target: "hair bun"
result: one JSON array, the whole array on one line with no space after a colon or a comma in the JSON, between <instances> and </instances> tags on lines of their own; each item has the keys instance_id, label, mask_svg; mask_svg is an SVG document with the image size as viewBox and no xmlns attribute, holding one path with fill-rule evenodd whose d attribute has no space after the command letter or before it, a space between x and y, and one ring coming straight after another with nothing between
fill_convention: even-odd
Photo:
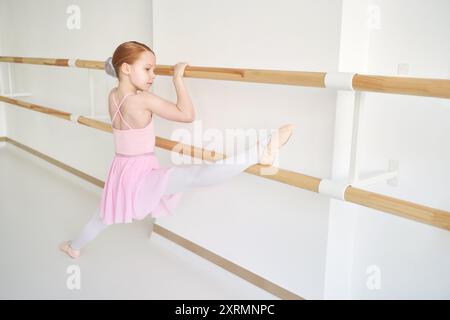
<instances>
[{"instance_id":1,"label":"hair bun","mask_svg":"<svg viewBox=\"0 0 450 320\"><path fill-rule=\"evenodd\" d=\"M112 63L112 57L109 57L105 62L104 68L106 73L111 76L113 77L117 77L114 67Z\"/></svg>"}]
</instances>

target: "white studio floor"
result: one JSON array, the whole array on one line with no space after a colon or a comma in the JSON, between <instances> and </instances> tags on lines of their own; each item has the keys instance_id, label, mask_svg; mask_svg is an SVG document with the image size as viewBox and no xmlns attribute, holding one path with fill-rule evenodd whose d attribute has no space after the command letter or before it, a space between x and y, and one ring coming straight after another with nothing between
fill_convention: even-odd
<instances>
[{"instance_id":1,"label":"white studio floor","mask_svg":"<svg viewBox=\"0 0 450 320\"><path fill-rule=\"evenodd\" d=\"M278 298L201 258L155 233L149 238L151 221L147 219L130 224L112 225L84 248L81 258L73 260L58 250L58 243L74 237L88 220L100 201L101 189L9 143L1 143L0 152L0 226L1 230L0 253L0 299L274 299ZM74 274L71 265L80 271L80 289L69 289L66 283Z\"/></svg>"}]
</instances>

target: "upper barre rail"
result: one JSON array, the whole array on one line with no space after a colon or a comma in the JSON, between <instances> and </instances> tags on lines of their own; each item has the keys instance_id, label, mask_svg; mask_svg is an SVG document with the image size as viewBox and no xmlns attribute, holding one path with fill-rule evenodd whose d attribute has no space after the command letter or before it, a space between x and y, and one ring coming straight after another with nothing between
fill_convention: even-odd
<instances>
[{"instance_id":1,"label":"upper barre rail","mask_svg":"<svg viewBox=\"0 0 450 320\"><path fill-rule=\"evenodd\" d=\"M443 79L373 75L368 75L352 73L334 72L330 73L322 72L289 71L256 69L186 66L184 77L250 82L289 85L310 87L344 89L362 91L421 96L443 98L450 99L450 80ZM36 58L28 57L0 56L0 62L33 64L94 69L104 70L104 61L73 59ZM156 65L155 74L169 76L173 75L174 66L166 65ZM326 81L330 79L337 79L338 82ZM341 80L344 85L338 86Z\"/></svg>"}]
</instances>

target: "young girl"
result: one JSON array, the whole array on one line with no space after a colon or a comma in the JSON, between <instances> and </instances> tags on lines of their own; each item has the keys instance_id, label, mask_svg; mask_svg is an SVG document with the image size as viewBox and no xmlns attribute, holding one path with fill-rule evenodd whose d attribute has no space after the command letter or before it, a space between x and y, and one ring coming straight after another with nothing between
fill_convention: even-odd
<instances>
[{"instance_id":1,"label":"young girl","mask_svg":"<svg viewBox=\"0 0 450 320\"><path fill-rule=\"evenodd\" d=\"M176 105L147 91L152 84L155 77L156 58L154 53L147 45L134 41L129 41L118 46L111 57L105 63L105 69L107 73L118 78L119 83L117 87L112 89L109 95L109 112L111 117L115 148L115 156L111 163L102 194L100 208L95 211L93 216L74 240L63 242L59 248L73 259L79 257L81 248L94 238L109 225L119 223L131 223L133 219L141 220L150 213L152 217L159 217L168 215L176 208L182 194L190 188L205 186L218 183L237 175L254 164L271 165L279 148L288 141L292 133L293 125L286 125L279 128L275 134L259 139L256 145L244 151L247 162L232 161L225 164L209 164L174 166L162 169L153 151L155 146L154 115L173 121L189 123L195 120L195 110L182 79L187 63L179 63L174 66L173 81L177 94Z\"/></svg>"}]
</instances>

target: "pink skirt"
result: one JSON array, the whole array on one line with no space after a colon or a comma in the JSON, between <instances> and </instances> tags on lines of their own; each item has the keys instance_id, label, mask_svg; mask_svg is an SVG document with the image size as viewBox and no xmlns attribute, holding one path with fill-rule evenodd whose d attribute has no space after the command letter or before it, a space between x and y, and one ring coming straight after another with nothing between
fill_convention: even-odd
<instances>
[{"instance_id":1,"label":"pink skirt","mask_svg":"<svg viewBox=\"0 0 450 320\"><path fill-rule=\"evenodd\" d=\"M100 214L103 222L108 225L119 223L131 223L134 219L141 220L149 214L154 217L160 217L169 215L177 206L180 199L183 193L181 192L168 195L164 195L170 173L174 167L165 168L161 168L157 159L153 152L139 155L124 155L116 153L109 170L102 194Z\"/></svg>"}]
</instances>

